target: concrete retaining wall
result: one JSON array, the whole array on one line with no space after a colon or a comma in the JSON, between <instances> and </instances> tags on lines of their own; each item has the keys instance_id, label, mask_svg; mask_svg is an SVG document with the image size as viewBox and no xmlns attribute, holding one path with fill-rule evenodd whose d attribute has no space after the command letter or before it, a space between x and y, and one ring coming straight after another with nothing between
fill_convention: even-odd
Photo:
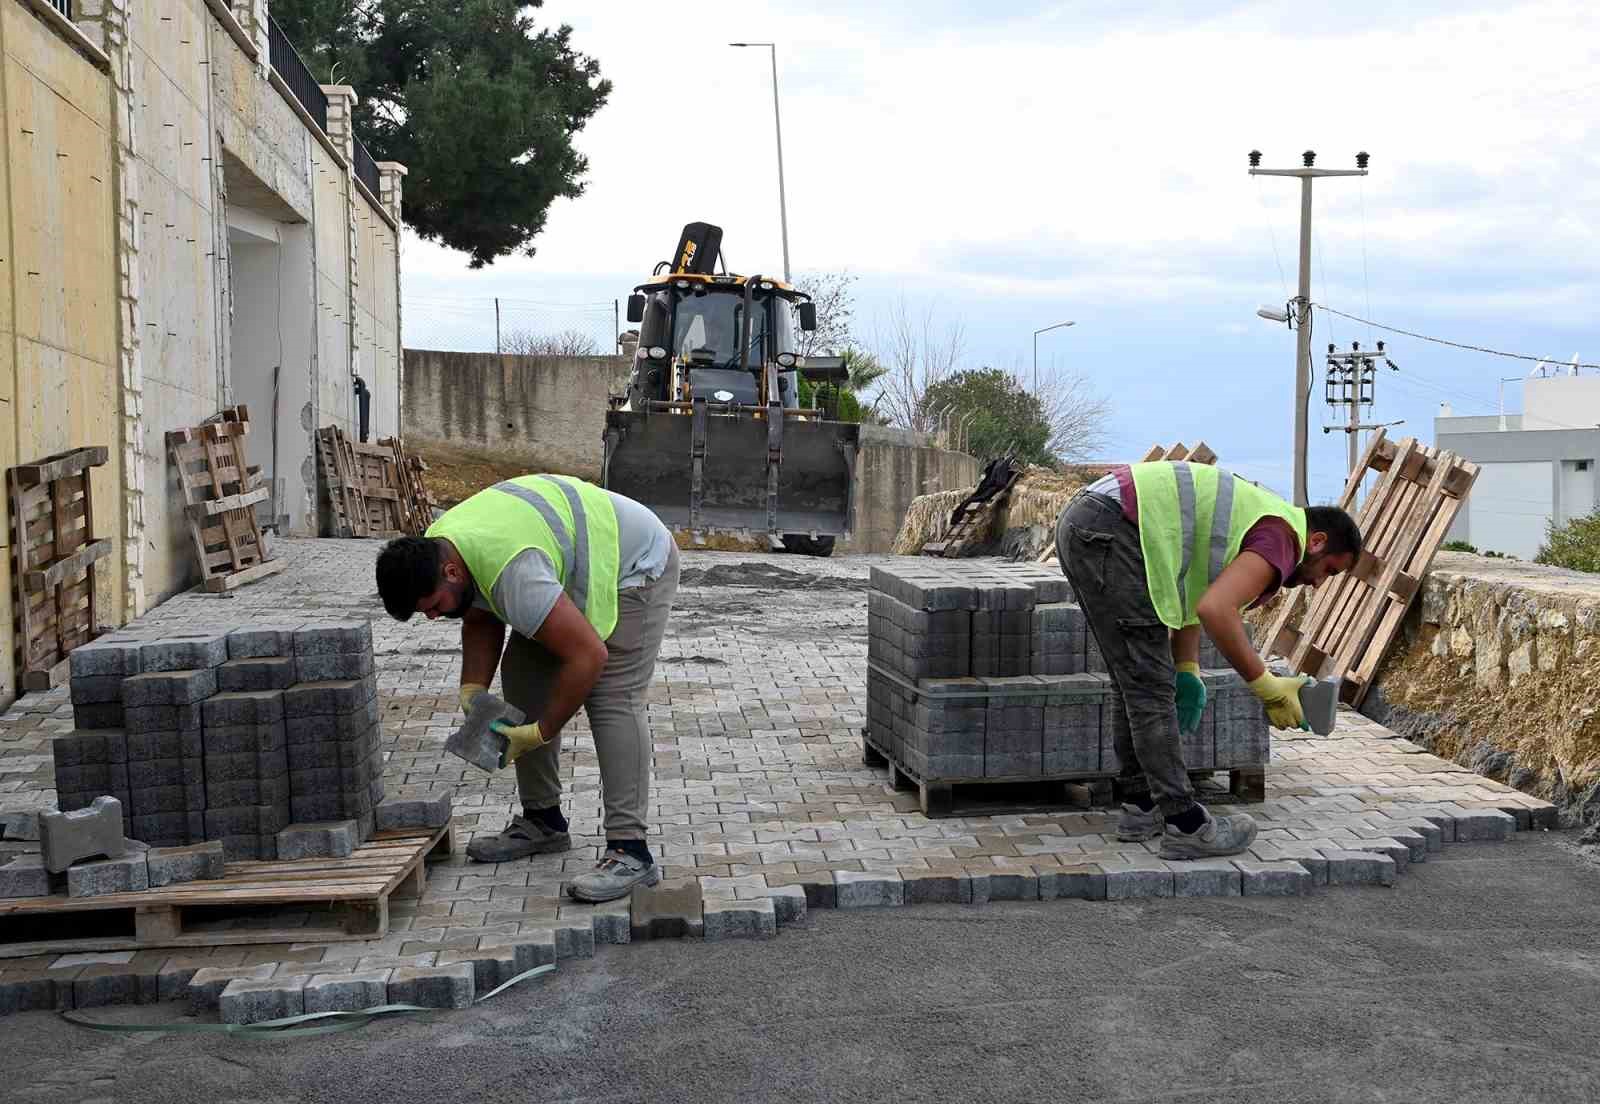
<instances>
[{"instance_id":1,"label":"concrete retaining wall","mask_svg":"<svg viewBox=\"0 0 1600 1104\"><path fill-rule=\"evenodd\" d=\"M413 445L433 441L485 450L525 460L530 470L555 470L598 480L602 456L602 429L608 394L624 388L630 361L623 357L534 357L406 349L405 358L404 434ZM970 456L930 447L925 437L905 431L864 425L862 453L858 469L856 536L840 549L855 552L888 552L912 498L932 491L976 484L980 465Z\"/></svg>"}]
</instances>

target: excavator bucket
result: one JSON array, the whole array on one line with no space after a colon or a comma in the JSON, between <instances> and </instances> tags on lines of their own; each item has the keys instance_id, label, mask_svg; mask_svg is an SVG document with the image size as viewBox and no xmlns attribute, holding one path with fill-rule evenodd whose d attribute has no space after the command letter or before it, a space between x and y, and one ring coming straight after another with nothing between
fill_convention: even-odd
<instances>
[{"instance_id":1,"label":"excavator bucket","mask_svg":"<svg viewBox=\"0 0 1600 1104\"><path fill-rule=\"evenodd\" d=\"M860 425L799 418L774 406L766 413L719 411L697 400L690 411L660 410L641 412L614 410L607 412L603 480L605 487L649 506L670 527L692 530L745 530L775 534L850 535L853 523L855 462L859 452Z\"/></svg>"}]
</instances>

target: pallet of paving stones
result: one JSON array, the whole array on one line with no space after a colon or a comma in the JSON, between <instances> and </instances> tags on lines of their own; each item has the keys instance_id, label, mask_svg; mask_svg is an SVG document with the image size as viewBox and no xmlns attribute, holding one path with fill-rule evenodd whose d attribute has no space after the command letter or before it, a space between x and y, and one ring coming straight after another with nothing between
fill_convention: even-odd
<instances>
[{"instance_id":1,"label":"pallet of paving stones","mask_svg":"<svg viewBox=\"0 0 1600 1104\"><path fill-rule=\"evenodd\" d=\"M1105 797L1103 783L1121 773L1115 745L1127 715L1081 610L1063 576L1035 565L990 561L916 560L872 569L868 599L869 643L866 760L884 759L917 788L926 815L956 815L957 788L993 787L989 795L969 796L968 804L1004 802L1000 787L1032 789L1022 800L1034 804L1039 789L1069 782L1086 784L1093 800ZM1270 749L1267 719L1245 683L1208 644L1201 657L1209 701L1198 728L1184 736L1184 761L1191 772L1228 771L1234 792L1245 800L1262 800Z\"/></svg>"},{"instance_id":2,"label":"pallet of paving stones","mask_svg":"<svg viewBox=\"0 0 1600 1104\"><path fill-rule=\"evenodd\" d=\"M423 477L427 466L418 458L407 454L399 438L385 438L374 444L352 441L335 425L317 431L320 490L328 507L328 530L331 537L391 539L403 535L421 535L432 521L436 505L426 491Z\"/></svg>"},{"instance_id":3,"label":"pallet of paving stones","mask_svg":"<svg viewBox=\"0 0 1600 1104\"><path fill-rule=\"evenodd\" d=\"M363 842L346 832L337 844L346 854L266 861L225 862L219 844L129 851L119 858L76 864L63 875L45 875L53 891L46 896L0 897L0 967L6 958L77 951L288 943L334 942L383 938L389 929L389 899L421 897L426 885L426 863L455 853L455 837L448 820L439 827L418 826L380 830ZM282 837L316 835L311 850L324 850L338 829L328 825L293 826ZM83 880L114 877L116 890L74 897L66 879ZM210 867L172 882L170 868L176 863ZM450 815L448 798L432 800L429 816ZM7 884L6 868L0 867L0 888ZM144 876L126 874L144 864Z\"/></svg>"},{"instance_id":4,"label":"pallet of paving stones","mask_svg":"<svg viewBox=\"0 0 1600 1104\"><path fill-rule=\"evenodd\" d=\"M1352 571L1333 577L1313 592L1303 587L1286 593L1264 639L1269 643L1263 654L1283 657L1292 671L1341 681L1340 700L1353 707L1361 704L1437 551L1478 476L1479 468L1448 450L1424 447L1411 437L1391 443L1379 429L1346 484L1339 505L1356 518L1364 537L1363 553ZM1378 478L1371 491L1357 504L1364 480L1375 472Z\"/></svg>"},{"instance_id":5,"label":"pallet of paving stones","mask_svg":"<svg viewBox=\"0 0 1600 1104\"><path fill-rule=\"evenodd\" d=\"M16 666L18 690L44 690L63 681L66 658L74 648L90 641L99 630L96 590L97 563L112 552L112 541L94 538L95 523L91 469L106 464L109 455L106 447L90 447L71 450L7 470L7 489L11 529L13 621L16 627Z\"/></svg>"},{"instance_id":6,"label":"pallet of paving stones","mask_svg":"<svg viewBox=\"0 0 1600 1104\"><path fill-rule=\"evenodd\" d=\"M256 508L272 496L258 468L247 464L244 439L250 428L248 408L242 405L224 409L218 418L203 425L167 432L166 439L169 455L178 477L191 537L201 572L203 587L210 592L224 592L282 571L287 563L272 557Z\"/></svg>"}]
</instances>

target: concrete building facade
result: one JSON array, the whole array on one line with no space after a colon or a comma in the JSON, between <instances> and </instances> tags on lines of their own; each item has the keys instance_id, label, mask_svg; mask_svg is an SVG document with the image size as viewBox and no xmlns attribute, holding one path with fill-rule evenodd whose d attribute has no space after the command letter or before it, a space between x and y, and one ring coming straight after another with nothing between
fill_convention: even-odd
<instances>
[{"instance_id":1,"label":"concrete building facade","mask_svg":"<svg viewBox=\"0 0 1600 1104\"><path fill-rule=\"evenodd\" d=\"M1492 416L1452 416L1447 404L1435 421L1435 443L1482 466L1473 490L1450 532L1450 539L1466 540L1480 549L1533 559L1545 539L1550 521L1560 526L1594 512L1600 501L1600 375L1531 376L1524 382L1523 413Z\"/></svg>"},{"instance_id":2,"label":"concrete building facade","mask_svg":"<svg viewBox=\"0 0 1600 1104\"><path fill-rule=\"evenodd\" d=\"M113 540L115 555L99 571L102 619L119 624L196 581L200 574L164 436L241 402L251 409L250 455L274 493L261 514L282 535L316 535L315 429L329 424L360 435L359 389L370 396L367 432L373 438L399 432L402 367L399 346L399 226L404 166L374 163L350 129L356 89L318 85L271 21L267 0L0 0L3 189L8 217L0 233L0 403L0 459L7 467L72 447L106 445L113 460L95 473L96 536ZM5 698L14 697L9 617L0 633Z\"/></svg>"}]
</instances>

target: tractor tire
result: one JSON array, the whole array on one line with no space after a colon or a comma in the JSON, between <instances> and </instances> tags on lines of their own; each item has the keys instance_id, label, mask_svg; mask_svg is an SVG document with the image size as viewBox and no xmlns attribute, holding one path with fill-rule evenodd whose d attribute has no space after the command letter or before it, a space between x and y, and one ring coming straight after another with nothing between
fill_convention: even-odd
<instances>
[{"instance_id":1,"label":"tractor tire","mask_svg":"<svg viewBox=\"0 0 1600 1104\"><path fill-rule=\"evenodd\" d=\"M830 536L813 538L800 534L786 534L781 538L786 552L826 558L830 556L834 550L836 537Z\"/></svg>"}]
</instances>

